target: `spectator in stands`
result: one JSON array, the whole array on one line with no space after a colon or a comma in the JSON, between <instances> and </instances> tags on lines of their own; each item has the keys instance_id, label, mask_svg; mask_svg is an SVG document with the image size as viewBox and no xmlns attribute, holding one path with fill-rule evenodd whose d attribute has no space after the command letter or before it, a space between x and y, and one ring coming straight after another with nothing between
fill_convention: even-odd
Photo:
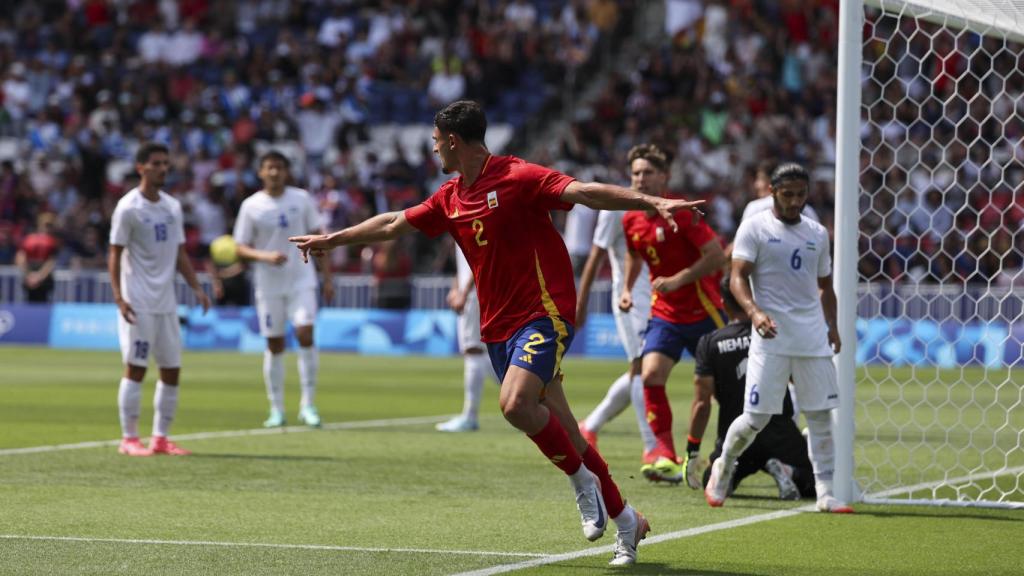
<instances>
[{"instance_id":1,"label":"spectator in stands","mask_svg":"<svg viewBox=\"0 0 1024 576\"><path fill-rule=\"evenodd\" d=\"M54 288L54 274L57 263L56 257L61 243L54 233L55 216L47 211L38 216L36 230L24 238L15 257L16 263L22 275L22 284L26 300L35 303L49 302Z\"/></svg>"},{"instance_id":2,"label":"spectator in stands","mask_svg":"<svg viewBox=\"0 0 1024 576\"><path fill-rule=\"evenodd\" d=\"M428 96L432 107L444 106L448 103L461 99L465 93L466 85L464 76L459 71L453 71L450 60L444 60L441 69L432 75L428 88Z\"/></svg>"},{"instance_id":3,"label":"spectator in stands","mask_svg":"<svg viewBox=\"0 0 1024 576\"><path fill-rule=\"evenodd\" d=\"M95 224L86 227L80 238L71 238L70 242L72 254L71 259L71 266L73 270L101 270L105 268L107 263L107 248L102 244L100 233Z\"/></svg>"},{"instance_id":4,"label":"spectator in stands","mask_svg":"<svg viewBox=\"0 0 1024 576\"><path fill-rule=\"evenodd\" d=\"M0 225L0 266L6 266L14 264L16 255L18 248L12 233L11 226L5 222Z\"/></svg>"}]
</instances>

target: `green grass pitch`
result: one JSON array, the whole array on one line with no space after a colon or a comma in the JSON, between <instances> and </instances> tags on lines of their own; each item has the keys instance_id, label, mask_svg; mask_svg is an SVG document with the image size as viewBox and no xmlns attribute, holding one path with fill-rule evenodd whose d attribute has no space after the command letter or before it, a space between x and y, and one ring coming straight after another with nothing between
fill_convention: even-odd
<instances>
[{"instance_id":1,"label":"green grass pitch","mask_svg":"<svg viewBox=\"0 0 1024 576\"><path fill-rule=\"evenodd\" d=\"M131 459L117 454L113 443L27 452L16 449L114 440L119 434L115 394L121 370L118 354L0 346L0 574L178 575L333 574L403 575L512 574L899 575L1022 574L1024 511L857 505L857 515L832 516L794 511L807 503L780 503L769 476L750 477L722 509L710 509L698 491L648 483L638 474L640 446L631 414L624 414L601 433L600 446L628 500L647 515L654 529L636 567L621 569L606 567L613 533L593 545L582 539L569 483L498 413L496 386L486 385L480 432L462 435L437 434L432 424L461 409L461 363L460 359L378 358L322 354L318 405L327 427L319 432L298 428L253 435L266 415L260 356L229 353L187 353L183 362L181 405L173 433L194 456ZM625 364L569 358L565 363L567 392L579 418L595 405ZM692 364L680 364L670 383L678 437L684 435L692 390ZM287 356L287 415L294 421L299 397L294 354ZM150 432L154 369L144 384L141 433ZM899 434L906 414L891 414L893 434ZM1020 434L1020 412L1006 416ZM898 383L880 378L884 391L893 392ZM710 426L705 454L714 440Z\"/></svg>"}]
</instances>

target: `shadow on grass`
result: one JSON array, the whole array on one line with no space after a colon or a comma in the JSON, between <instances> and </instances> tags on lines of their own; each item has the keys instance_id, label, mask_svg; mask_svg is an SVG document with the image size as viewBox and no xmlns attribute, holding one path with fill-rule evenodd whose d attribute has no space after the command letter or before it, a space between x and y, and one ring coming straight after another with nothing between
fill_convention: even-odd
<instances>
[{"instance_id":1,"label":"shadow on grass","mask_svg":"<svg viewBox=\"0 0 1024 576\"><path fill-rule=\"evenodd\" d=\"M762 573L754 572L712 571L701 569L695 569L691 570L656 562L646 562L641 559L638 564L626 568L609 566L594 571L592 567L579 564L559 563L552 566L564 569L568 567L580 570L586 570L588 574L616 575L620 576L628 571L629 576L664 576L668 575L677 576L766 576Z\"/></svg>"},{"instance_id":2,"label":"shadow on grass","mask_svg":"<svg viewBox=\"0 0 1024 576\"><path fill-rule=\"evenodd\" d=\"M932 508L923 508L904 506L888 506L883 510L864 507L873 505L854 504L856 516L868 516L880 518L913 518L917 517L931 519L968 519L1015 522L1020 523L1024 522L1024 515L1013 516L1001 514L981 514L964 507ZM993 512L1015 512L1011 510L996 509L987 509Z\"/></svg>"}]
</instances>

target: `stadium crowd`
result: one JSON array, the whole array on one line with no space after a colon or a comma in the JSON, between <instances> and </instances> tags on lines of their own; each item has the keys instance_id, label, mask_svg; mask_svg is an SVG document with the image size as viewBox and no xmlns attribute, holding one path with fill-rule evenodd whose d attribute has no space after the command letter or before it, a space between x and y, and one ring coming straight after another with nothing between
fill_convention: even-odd
<instances>
[{"instance_id":1,"label":"stadium crowd","mask_svg":"<svg viewBox=\"0 0 1024 576\"><path fill-rule=\"evenodd\" d=\"M519 126L544 113L564 84L622 29L621 22L639 5L608 0L420 0L416 1L156 0L15 1L0 19L0 92L0 266L13 263L18 246L43 222L57 240L58 266L103 267L111 211L118 198L135 184L130 154L141 140L169 143L173 155L167 190L182 199L187 211L189 253L197 260L205 259L210 241L230 230L240 202L259 187L253 161L272 143L296 159L296 179L316 196L326 228L337 229L381 211L403 208L421 200L444 179L425 142L415 158L395 141L393 150L364 150L371 129L384 124L428 123L439 105L460 97L481 100L493 121ZM624 184L625 151L638 142L654 142L675 153L670 187L674 192L708 199L712 226L726 240L734 234L744 205L751 198L756 165L765 158L793 160L813 168L811 203L830 230L833 223L838 0L665 0L665 35L645 49L633 68L612 70L605 89L592 104L574 109L570 128L534 161L574 174ZM971 57L921 59L920 69L868 58L876 78L898 77L901 83L865 83L864 102L880 101L862 134L874 163L862 173L861 266L863 279L1014 283L1022 263L1024 208L1020 112L1004 124L992 121L1024 91L1024 76L1008 50L985 62L999 47L971 53L973 35L936 37L935 44L947 52L956 45ZM386 276L440 271L446 260L423 240L341 255L334 261L340 272L377 271ZM998 71L971 86L988 104L956 102L944 112L940 100L908 97L891 86L912 86L916 75L951 91L956 74L987 65ZM906 144L920 144L926 138L961 143L941 148L932 143L918 156ZM918 34L906 49L921 54L932 40ZM864 33L886 38L892 32L869 24Z\"/></svg>"},{"instance_id":2,"label":"stadium crowd","mask_svg":"<svg viewBox=\"0 0 1024 576\"><path fill-rule=\"evenodd\" d=\"M139 142L156 139L172 148L172 169L166 191L182 199L187 211L190 255L203 259L210 241L229 230L240 202L259 187L253 160L271 144L294 154L297 182L316 194L327 228L338 228L379 211L406 207L424 198L439 182L438 168L425 143L420 158L408 159L396 141L394 155L376 149L358 157L352 150L376 124L430 122L439 104L465 97L484 102L495 120L518 126L539 109L615 30L623 3L610 0L425 0L414 2L241 0L218 2L203 0L127 0L37 1L16 1L0 20L0 68L3 72L0 135L8 145L0 155L0 265L12 263L17 246L37 225L40 213L53 214L52 234L61 239L59 265L101 266L111 212L117 198L136 184L130 155ZM362 266L359 258L353 263L337 262L346 271ZM375 257L361 259L371 267Z\"/></svg>"}]
</instances>

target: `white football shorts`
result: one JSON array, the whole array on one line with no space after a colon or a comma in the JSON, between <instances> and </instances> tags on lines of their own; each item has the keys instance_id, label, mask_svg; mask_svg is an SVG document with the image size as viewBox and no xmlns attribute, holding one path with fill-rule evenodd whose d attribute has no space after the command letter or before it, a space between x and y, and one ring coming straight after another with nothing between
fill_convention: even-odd
<instances>
[{"instance_id":1,"label":"white football shorts","mask_svg":"<svg viewBox=\"0 0 1024 576\"><path fill-rule=\"evenodd\" d=\"M784 398L791 377L796 400L802 412L828 410L838 407L839 399L836 370L831 357L798 357L769 354L751 351L747 361L745 411L763 414L781 414L783 406Z\"/></svg>"},{"instance_id":2,"label":"white football shorts","mask_svg":"<svg viewBox=\"0 0 1024 576\"><path fill-rule=\"evenodd\" d=\"M316 288L311 287L288 294L267 296L257 296L256 305L261 335L265 337L283 337L286 333L288 321L295 327L314 325L318 308Z\"/></svg>"},{"instance_id":3,"label":"white football shorts","mask_svg":"<svg viewBox=\"0 0 1024 576\"><path fill-rule=\"evenodd\" d=\"M147 368L151 357L159 368L179 368L182 348L179 316L175 313L156 314L136 312L134 323L128 323L118 311L118 334L123 363Z\"/></svg>"},{"instance_id":4,"label":"white football shorts","mask_svg":"<svg viewBox=\"0 0 1024 576\"><path fill-rule=\"evenodd\" d=\"M642 356L644 335L650 318L650 301L642 302L634 301L633 306L625 313L618 308L617 302L613 302L613 315L616 325L619 338L622 343L628 359L632 361Z\"/></svg>"},{"instance_id":5,"label":"white football shorts","mask_svg":"<svg viewBox=\"0 0 1024 576\"><path fill-rule=\"evenodd\" d=\"M468 350L474 348L482 350L487 350L481 340L480 325L480 313L479 302L475 288L468 295L462 312L458 318L458 339L460 352L464 353Z\"/></svg>"}]
</instances>

